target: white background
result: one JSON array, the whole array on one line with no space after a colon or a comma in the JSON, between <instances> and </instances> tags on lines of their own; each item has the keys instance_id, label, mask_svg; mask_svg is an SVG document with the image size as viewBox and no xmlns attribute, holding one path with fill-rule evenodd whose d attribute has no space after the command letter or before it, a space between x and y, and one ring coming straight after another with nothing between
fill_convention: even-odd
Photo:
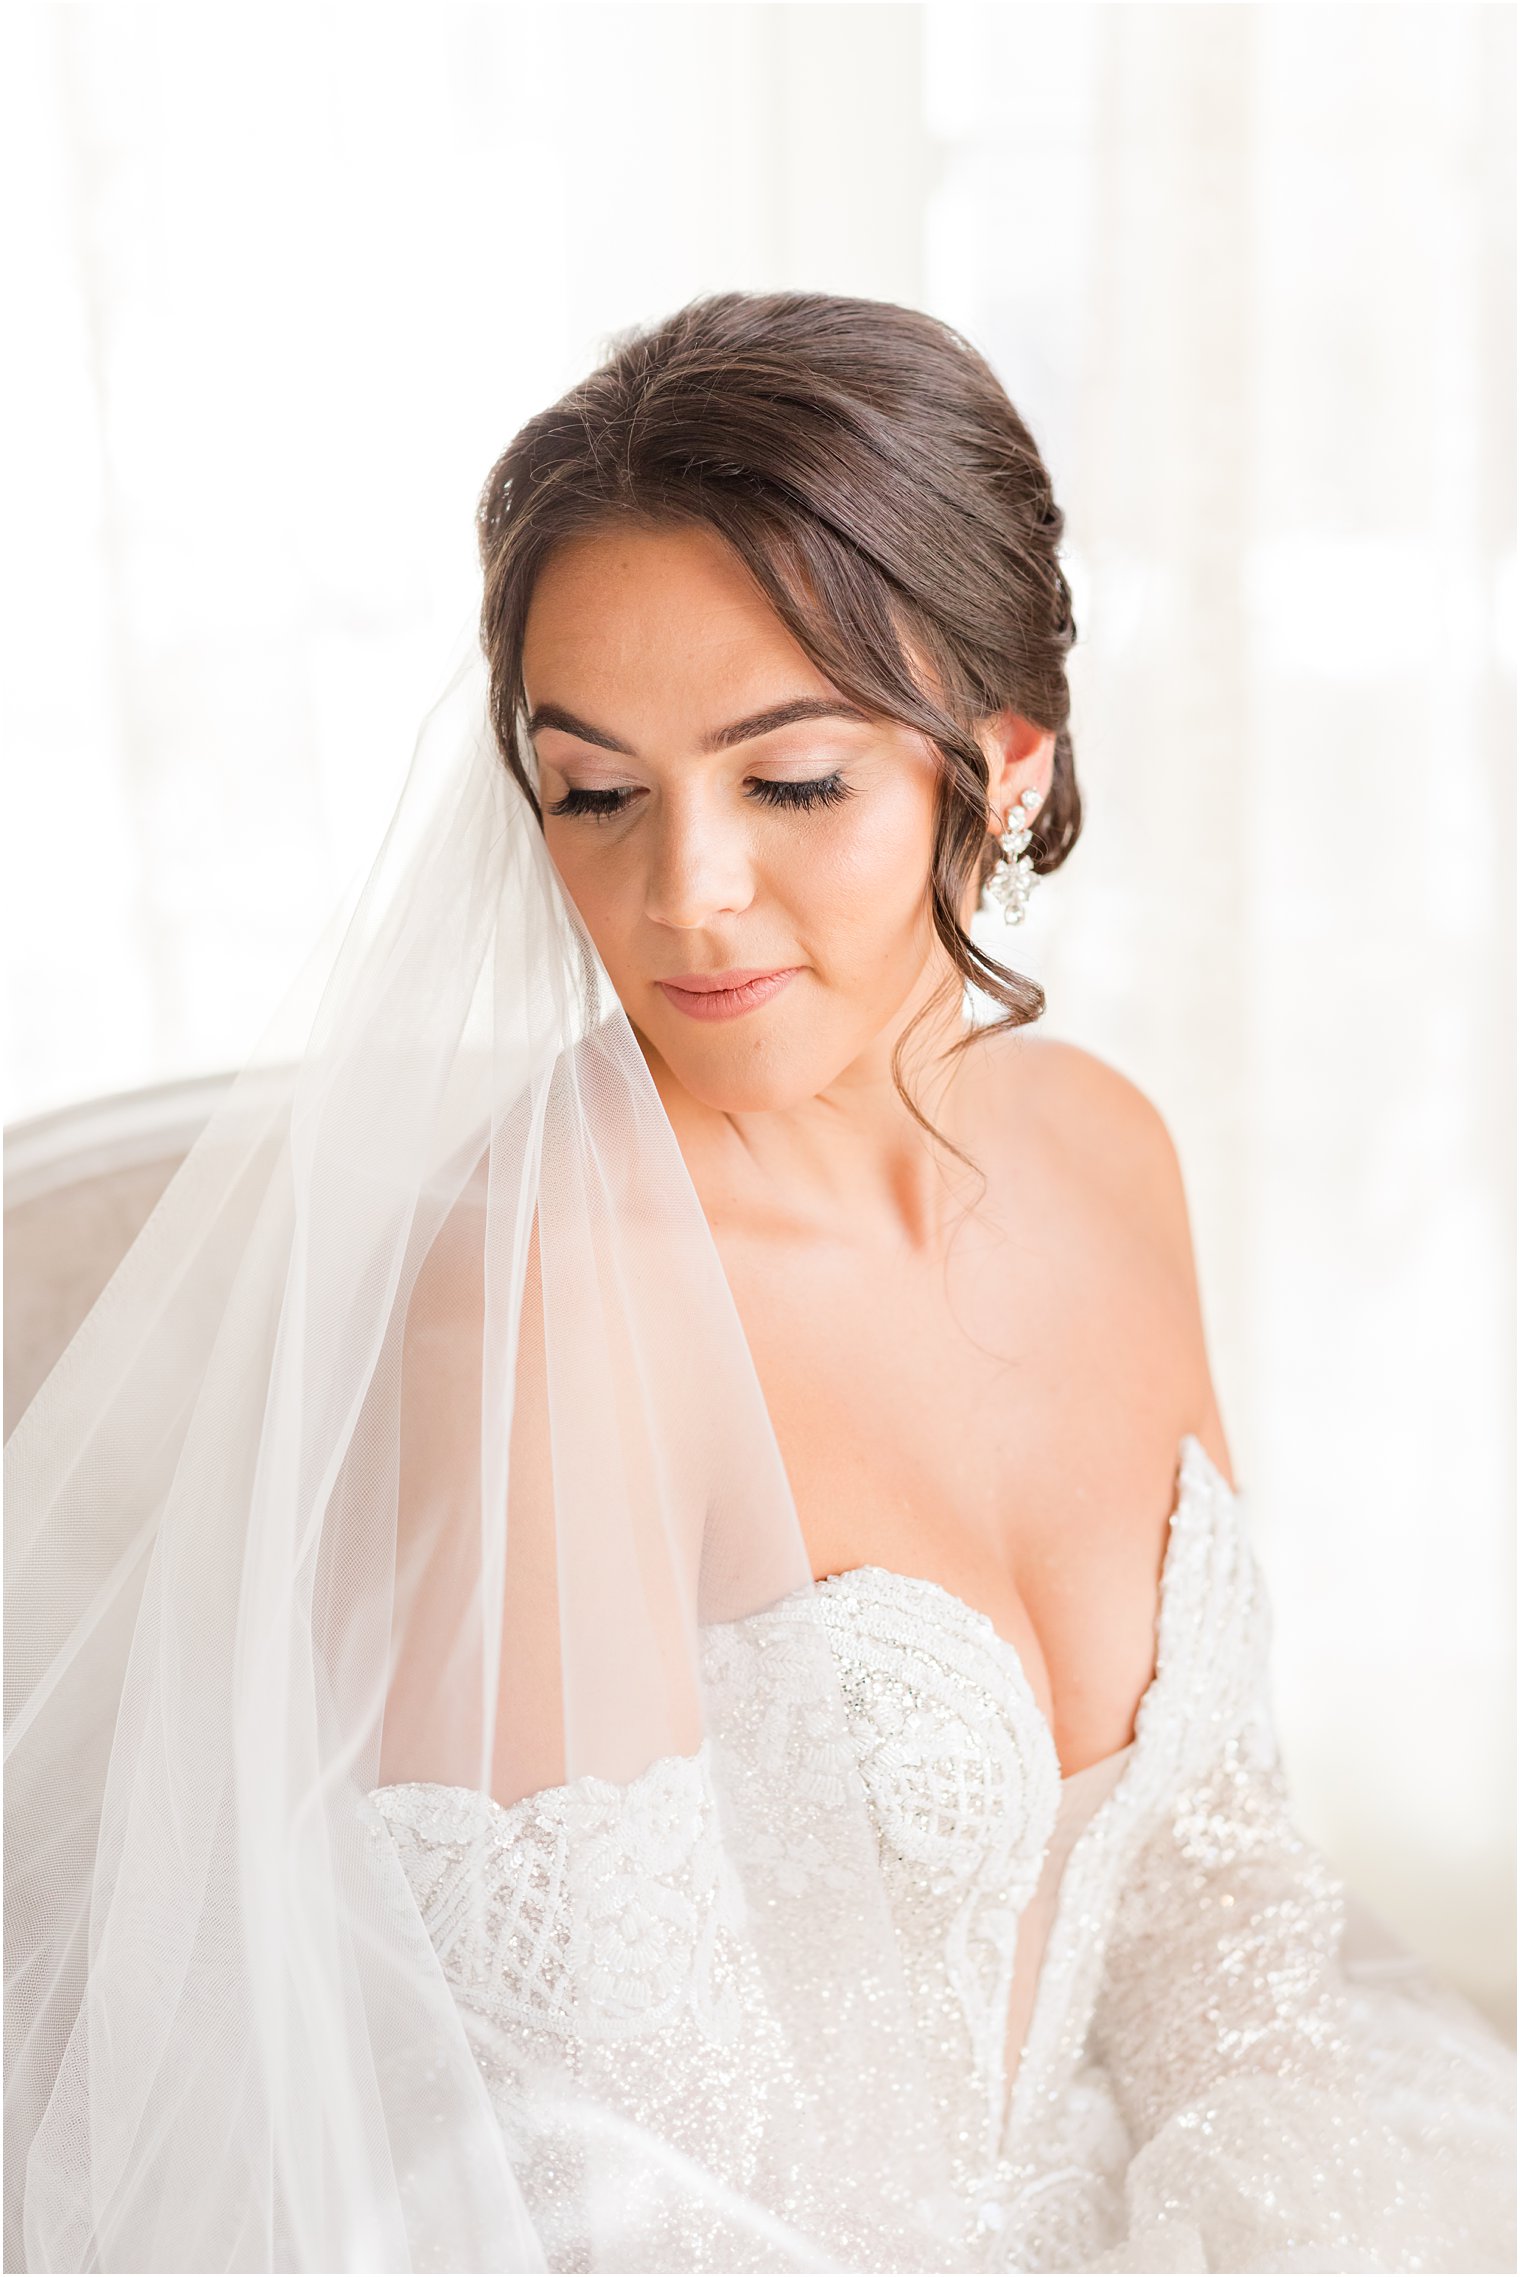
<instances>
[{"instance_id":1,"label":"white background","mask_svg":"<svg viewBox=\"0 0 1520 2277\"><path fill-rule=\"evenodd\" d=\"M1378 1907L1503 2015L1513 1974L1512 1100L1513 10L1499 5L562 5L34 6L6 17L1 132L13 245L3 442L11 515L5 574L10 1114L239 1061L384 823L447 648L473 611L473 505L484 474L520 421L583 372L613 332L715 287L811 286L911 301L957 322L992 356L1053 465L1077 598L1076 747L1089 821L1069 869L1041 886L1018 948L1049 989L1049 1024L1122 1065L1161 1105L1184 1153L1224 1416L1277 1606L1279 1713L1301 1817Z\"/></svg>"}]
</instances>

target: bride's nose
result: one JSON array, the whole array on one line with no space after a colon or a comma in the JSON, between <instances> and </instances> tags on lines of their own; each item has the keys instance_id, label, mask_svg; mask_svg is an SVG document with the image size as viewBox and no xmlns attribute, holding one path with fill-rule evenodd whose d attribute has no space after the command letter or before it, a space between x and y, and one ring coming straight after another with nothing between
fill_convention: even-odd
<instances>
[{"instance_id":1,"label":"bride's nose","mask_svg":"<svg viewBox=\"0 0 1520 2277\"><path fill-rule=\"evenodd\" d=\"M754 875L748 816L721 812L717 800L695 791L682 797L664 799L649 839L649 864L646 881L646 912L654 922L681 930L701 928L718 915L744 911L754 896Z\"/></svg>"}]
</instances>

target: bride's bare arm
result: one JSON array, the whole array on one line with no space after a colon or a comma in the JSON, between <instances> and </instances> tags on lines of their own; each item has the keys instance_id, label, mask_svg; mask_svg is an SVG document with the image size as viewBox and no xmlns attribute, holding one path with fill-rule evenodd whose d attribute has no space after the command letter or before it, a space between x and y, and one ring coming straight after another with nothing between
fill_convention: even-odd
<instances>
[{"instance_id":1,"label":"bride's bare arm","mask_svg":"<svg viewBox=\"0 0 1520 2277\"><path fill-rule=\"evenodd\" d=\"M383 1737L382 1781L424 1780L469 1786L482 1783L482 1733L495 1731L488 1790L504 1805L564 1779L564 1742L556 1564L536 1240L516 1328L502 1318L508 1293L487 1291L487 1211L477 1183L461 1198L428 1250L408 1303L401 1359L397 1571L392 1670ZM515 1335L515 1366L503 1366Z\"/></svg>"}]
</instances>

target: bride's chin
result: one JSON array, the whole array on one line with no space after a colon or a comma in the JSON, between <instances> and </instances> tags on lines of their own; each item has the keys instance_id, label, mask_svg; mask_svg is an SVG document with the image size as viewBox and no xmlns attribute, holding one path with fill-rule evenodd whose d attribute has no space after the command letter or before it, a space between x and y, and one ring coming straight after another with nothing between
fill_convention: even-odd
<instances>
[{"instance_id":1,"label":"bride's chin","mask_svg":"<svg viewBox=\"0 0 1520 2277\"><path fill-rule=\"evenodd\" d=\"M635 1035L658 1083L663 1078L705 1109L718 1114L749 1114L786 1111L817 1095L834 1071L814 1067L814 1056L776 1038L766 1039L692 1041L680 1036L672 1042L657 1039L644 1027L633 1021Z\"/></svg>"},{"instance_id":2,"label":"bride's chin","mask_svg":"<svg viewBox=\"0 0 1520 2277\"><path fill-rule=\"evenodd\" d=\"M785 1064L767 1065L763 1062L740 1067L698 1062L687 1055L664 1054L664 1063L679 1085L694 1100L712 1112L731 1115L783 1112L815 1094L817 1086L798 1079L796 1069Z\"/></svg>"}]
</instances>

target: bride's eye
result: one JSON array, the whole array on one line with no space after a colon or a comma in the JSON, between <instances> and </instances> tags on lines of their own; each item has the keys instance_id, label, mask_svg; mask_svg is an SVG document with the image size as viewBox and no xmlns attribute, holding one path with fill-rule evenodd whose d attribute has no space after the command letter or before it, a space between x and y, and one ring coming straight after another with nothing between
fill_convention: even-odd
<instances>
[{"instance_id":1,"label":"bride's eye","mask_svg":"<svg viewBox=\"0 0 1520 2277\"><path fill-rule=\"evenodd\" d=\"M750 787L760 803L784 808L803 809L834 804L852 795L852 789L837 772L824 777L796 781L787 780L755 779Z\"/></svg>"},{"instance_id":2,"label":"bride's eye","mask_svg":"<svg viewBox=\"0 0 1520 2277\"><path fill-rule=\"evenodd\" d=\"M839 803L854 793L837 771L824 777L801 780L752 779L750 791L759 803L795 811ZM625 788L583 788L570 785L562 798L549 804L546 811L556 816L610 819L623 812L634 792Z\"/></svg>"},{"instance_id":3,"label":"bride's eye","mask_svg":"<svg viewBox=\"0 0 1520 2277\"><path fill-rule=\"evenodd\" d=\"M571 786L560 800L550 803L546 811L557 816L588 816L607 820L620 813L631 792L625 789L605 788L583 788Z\"/></svg>"}]
</instances>

